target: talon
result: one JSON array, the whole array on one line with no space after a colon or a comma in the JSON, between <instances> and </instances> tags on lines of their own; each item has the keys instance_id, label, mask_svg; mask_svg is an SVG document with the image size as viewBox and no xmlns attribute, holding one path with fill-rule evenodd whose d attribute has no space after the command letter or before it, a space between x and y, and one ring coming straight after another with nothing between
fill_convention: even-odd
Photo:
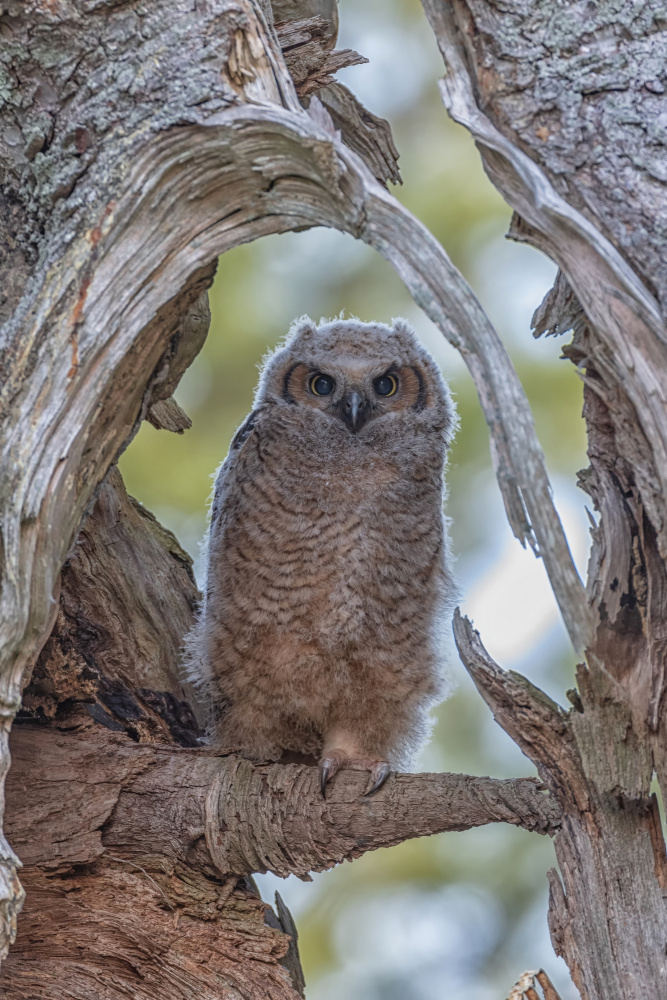
<instances>
[{"instance_id":1,"label":"talon","mask_svg":"<svg viewBox=\"0 0 667 1000\"><path fill-rule=\"evenodd\" d=\"M327 782L329 777L330 769L327 762L322 762L319 769L320 773L320 782L321 792L324 799L326 799L326 788Z\"/></svg>"},{"instance_id":2,"label":"talon","mask_svg":"<svg viewBox=\"0 0 667 1000\"><path fill-rule=\"evenodd\" d=\"M374 780L370 789L364 793L364 797L371 797L381 788L387 779L391 771L389 764L383 761L372 767L371 775Z\"/></svg>"},{"instance_id":3,"label":"talon","mask_svg":"<svg viewBox=\"0 0 667 1000\"><path fill-rule=\"evenodd\" d=\"M328 755L321 760L319 765L320 785L322 795L326 800L326 787L328 783L335 775L339 769L340 763L336 757L332 755Z\"/></svg>"}]
</instances>

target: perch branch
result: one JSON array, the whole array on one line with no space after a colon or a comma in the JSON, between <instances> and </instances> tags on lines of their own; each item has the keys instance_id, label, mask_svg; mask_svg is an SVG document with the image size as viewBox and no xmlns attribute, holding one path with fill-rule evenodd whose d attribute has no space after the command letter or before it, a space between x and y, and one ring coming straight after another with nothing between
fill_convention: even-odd
<instances>
[{"instance_id":1,"label":"perch branch","mask_svg":"<svg viewBox=\"0 0 667 1000\"><path fill-rule=\"evenodd\" d=\"M558 828L561 809L537 781L527 778L504 780L453 774L395 774L383 790L370 800L363 797L367 774L347 771L337 777L326 801L322 799L316 768L301 765L255 764L234 756L216 756L205 751L134 743L125 736L95 727L82 734L68 733L66 741L57 730L20 725L12 733L13 766L7 781L8 834L26 865L52 869L94 862L106 854L142 865L147 854L192 864L195 857L201 869L240 875L269 871L281 876L327 869L344 860L415 837L503 822L541 833L553 833Z\"/></svg>"}]
</instances>

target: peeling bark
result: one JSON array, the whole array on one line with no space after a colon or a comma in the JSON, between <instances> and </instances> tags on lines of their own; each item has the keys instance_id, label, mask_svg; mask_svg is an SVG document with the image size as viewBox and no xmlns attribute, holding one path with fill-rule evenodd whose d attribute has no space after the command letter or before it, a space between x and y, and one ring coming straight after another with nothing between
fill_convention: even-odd
<instances>
[{"instance_id":1,"label":"peeling bark","mask_svg":"<svg viewBox=\"0 0 667 1000\"><path fill-rule=\"evenodd\" d=\"M291 919L282 902L277 917L258 897L248 877L259 871L301 877L412 837L502 821L551 836L560 826L560 809L555 799L534 779L501 780L449 774L393 775L379 796L364 799L366 772L343 772L322 799L316 767L270 762L252 762L200 746L195 702L178 674L176 656L197 596L188 559L172 535L125 493L120 475L114 470L103 486L62 575L59 617L35 667L12 737L13 763L7 784L7 834L23 861L22 878L28 893L17 943L3 965L3 985L7 998L83 996L121 997L131 988L137 996L174 995L176 981L198 995L227 986L248 997L291 997L303 988ZM98 969L100 948L114 960ZM209 956L205 965L185 961L188 956ZM129 924L118 919L127 906L133 910Z\"/></svg>"},{"instance_id":2,"label":"peeling bark","mask_svg":"<svg viewBox=\"0 0 667 1000\"><path fill-rule=\"evenodd\" d=\"M334 83L317 92L318 98L330 116L335 128L340 130L344 142L362 158L375 177L382 182L402 183L398 163L399 154L394 144L389 123L385 120L374 115L362 106L352 93L340 83Z\"/></svg>"},{"instance_id":3,"label":"peeling bark","mask_svg":"<svg viewBox=\"0 0 667 1000\"><path fill-rule=\"evenodd\" d=\"M651 777L667 783L664 699L667 661L667 337L664 326L664 179L660 174L662 96L659 60L666 18L658 4L505 6L486 0L423 0L447 65L442 93L450 114L472 131L490 177L516 211L511 233L553 256L562 271L534 321L535 332L575 334L566 352L583 376L591 467L580 478L599 512L586 591L576 573L557 513L526 398L500 339L470 289L429 232L389 194L383 183L399 179L391 132L330 75L357 54L335 52L338 18L334 0L233 0L42 4L6 0L0 20L4 104L0 108L1 319L0 534L0 780L8 773L10 724L25 694L12 742L6 825L23 861L28 897L15 946L3 968L3 992L10 998L203 996L292 998L304 994L293 923L280 901L277 915L257 898L252 872L307 873L414 836L502 821L554 836L560 871L550 873L550 932L585 1000L632 1000L666 993L667 861ZM198 597L187 558L174 538L128 496L113 465L144 419L178 433L188 426L172 392L203 342L208 324L205 296L220 252L260 236L315 225L347 231L380 251L469 366L489 426L494 466L512 531L542 557L574 646L587 655L566 713L526 680L495 665L468 623L458 617L454 628L462 659L499 723L536 764L542 782L451 775L395 775L375 799L360 801L364 775L341 773L324 803L310 767L213 754L201 742L201 710L178 670L178 650ZM0 836L0 956L14 939L23 896L16 855ZM517 983L518 995L556 1000L547 975L539 972Z\"/></svg>"},{"instance_id":4,"label":"peeling bark","mask_svg":"<svg viewBox=\"0 0 667 1000\"><path fill-rule=\"evenodd\" d=\"M451 115L471 130L491 179L515 210L510 236L538 247L560 264L557 282L532 320L536 335L573 332L573 341L564 350L583 378L590 467L579 476L600 517L595 527L586 590L593 626L568 718L532 699L526 728L526 687L491 666L471 632L459 621L456 629L462 656L499 722L537 764L544 781L563 807L563 822L555 842L560 871L550 873L550 927L555 950L565 958L584 998L630 1000L667 991L664 840L651 784L654 772L665 789L664 691L667 650L667 334L664 327L666 185L655 166L661 159L660 123L667 107L661 80L666 12L660 4L526 5L506 7L487 0L423 1L447 66L441 93Z\"/></svg>"},{"instance_id":5,"label":"peeling bark","mask_svg":"<svg viewBox=\"0 0 667 1000\"><path fill-rule=\"evenodd\" d=\"M335 73L344 67L362 64L369 60L352 50L340 50L336 51L332 49L333 39L331 22L319 16L299 20L275 23L275 30L288 68L300 98L304 98L323 87L333 83Z\"/></svg>"}]
</instances>

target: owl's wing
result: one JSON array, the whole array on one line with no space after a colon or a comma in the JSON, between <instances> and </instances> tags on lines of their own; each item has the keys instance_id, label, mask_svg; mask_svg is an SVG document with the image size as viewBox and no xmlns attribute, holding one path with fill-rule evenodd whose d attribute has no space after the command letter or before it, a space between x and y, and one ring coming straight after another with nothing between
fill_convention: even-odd
<instances>
[{"instance_id":1,"label":"owl's wing","mask_svg":"<svg viewBox=\"0 0 667 1000\"><path fill-rule=\"evenodd\" d=\"M211 508L211 513L209 531L213 528L224 503L226 492L226 483L230 472L236 465L243 450L243 446L256 427L261 411L261 407L252 411L237 431L231 442L228 455L220 467L216 477Z\"/></svg>"}]
</instances>

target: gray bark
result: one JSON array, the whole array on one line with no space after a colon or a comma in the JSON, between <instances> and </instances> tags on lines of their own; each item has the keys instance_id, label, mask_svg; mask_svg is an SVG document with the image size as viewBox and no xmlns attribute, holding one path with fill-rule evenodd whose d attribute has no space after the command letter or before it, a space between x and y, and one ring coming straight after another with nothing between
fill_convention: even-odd
<instances>
[{"instance_id":1,"label":"gray bark","mask_svg":"<svg viewBox=\"0 0 667 1000\"><path fill-rule=\"evenodd\" d=\"M508 8L483 0L423 0L448 67L442 93L450 113L473 132L489 175L517 212L512 234L545 250L560 264L562 276L536 319L537 331L575 330L568 352L584 377L591 466L583 480L600 513L586 591L573 568L523 389L494 328L437 241L388 192L381 181L398 178L391 132L330 76L357 54L335 52L335 3L216 0L195 6L178 2L24 4L6 0L0 22L4 104L0 107L0 232L3 256L0 515L3 573L0 600L0 779L7 773L9 730L25 687L21 724L15 728L6 825L24 863L28 894L18 939L3 968L3 988L12 997L210 996L291 998L303 992L290 915L268 913L249 879L254 870L301 874L413 836L500 820L554 835L561 873L551 873L551 935L586 1000L665 994L665 847L650 785L653 768L665 788L664 688L667 647L667 369L662 262L664 191L656 149L663 140L655 119L664 15L649 5L600 4L594 12L575 3ZM396 776L371 804L358 802L361 775L344 775L326 804L317 798L313 769L212 757L197 744L197 709L177 673L177 650L198 594L177 541L127 498L112 465L144 419L179 432L188 424L171 393L206 336L205 294L219 253L259 236L313 225L330 225L364 240L388 258L418 303L460 351L473 376L490 432L493 461L510 525L542 558L575 648L587 656L567 714L525 680L496 667L464 620L455 623L460 655L499 722L537 766L544 784L449 775ZM0 953L6 954L23 900L17 857L3 838L0 842ZM527 999L556 996L543 973L518 988Z\"/></svg>"},{"instance_id":2,"label":"gray bark","mask_svg":"<svg viewBox=\"0 0 667 1000\"><path fill-rule=\"evenodd\" d=\"M563 823L554 841L560 870L550 872L550 926L555 950L565 958L583 997L627 1000L667 992L665 885L665 846L655 796L649 792L654 771L665 789L665 622L667 618L667 336L664 322L667 195L661 123L667 112L664 94L665 8L662 4L530 5L508 8L486 0L423 1L447 66L441 94L450 113L472 131L489 176L516 211L510 235L547 252L561 267L556 285L534 317L535 334L574 331L573 343L564 349L583 377L590 466L580 477L599 514L589 566L587 600L594 624L568 718L530 708L531 724L526 732L525 695L488 661L479 642L461 621L456 628L460 652L499 722L535 762L543 779L563 808Z\"/></svg>"}]
</instances>

